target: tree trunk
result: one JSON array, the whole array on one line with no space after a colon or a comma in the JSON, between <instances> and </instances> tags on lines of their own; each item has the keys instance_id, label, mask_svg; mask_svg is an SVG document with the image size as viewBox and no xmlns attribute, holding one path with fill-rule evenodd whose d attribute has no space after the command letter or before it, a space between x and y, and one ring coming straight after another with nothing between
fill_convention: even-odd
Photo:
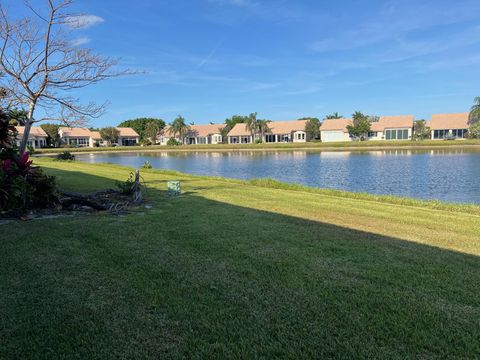
<instances>
[{"instance_id":1,"label":"tree trunk","mask_svg":"<svg viewBox=\"0 0 480 360\"><path fill-rule=\"evenodd\" d=\"M33 115L35 107L35 104L31 104L29 108L27 119L25 123L25 125L23 137L20 143L19 152L21 155L25 152L27 145L30 132L33 120Z\"/></svg>"}]
</instances>

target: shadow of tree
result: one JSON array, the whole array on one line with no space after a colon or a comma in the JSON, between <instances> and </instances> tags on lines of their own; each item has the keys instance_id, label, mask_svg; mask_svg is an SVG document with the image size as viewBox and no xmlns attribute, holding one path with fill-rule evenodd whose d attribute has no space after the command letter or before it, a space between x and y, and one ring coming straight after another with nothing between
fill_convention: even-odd
<instances>
[{"instance_id":1,"label":"shadow of tree","mask_svg":"<svg viewBox=\"0 0 480 360\"><path fill-rule=\"evenodd\" d=\"M122 217L103 215L15 224L8 238L2 241L4 260L0 266L0 335L3 345L0 357L39 357L212 358L344 358L473 357L480 351L480 261L478 257L330 224L228 204L205 198L193 190L171 199L159 187L163 181L148 182L147 200L154 208ZM112 180L94 175L54 170L66 187L111 187Z\"/></svg>"}]
</instances>

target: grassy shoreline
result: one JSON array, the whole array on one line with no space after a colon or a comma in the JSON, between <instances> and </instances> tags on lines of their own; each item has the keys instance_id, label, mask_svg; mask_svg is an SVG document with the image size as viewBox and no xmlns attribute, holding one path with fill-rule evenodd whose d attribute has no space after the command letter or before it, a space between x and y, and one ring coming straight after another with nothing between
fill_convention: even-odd
<instances>
[{"instance_id":1,"label":"grassy shoreline","mask_svg":"<svg viewBox=\"0 0 480 360\"><path fill-rule=\"evenodd\" d=\"M430 140L417 142L407 141L399 141L395 142L389 141L349 142L329 143L314 142L302 143L268 144L247 144L231 145L227 144L209 145L162 146L158 145L153 146L111 147L85 148L64 148L42 149L36 150L35 154L57 154L64 151L77 152L86 152L90 153L95 152L154 152L163 151L167 152L214 151L225 151L229 152L244 151L288 151L292 150L331 151L389 150L402 149L410 150L421 149L480 149L480 140L468 140L456 141L440 140L436 141Z\"/></svg>"},{"instance_id":2,"label":"grassy shoreline","mask_svg":"<svg viewBox=\"0 0 480 360\"><path fill-rule=\"evenodd\" d=\"M308 188L262 179L248 181L188 175L173 171L143 170L149 209L141 208L122 216L99 214L9 223L1 226L3 259L0 263L0 358L196 359L259 358L474 358L480 353L480 297L480 207L446 204ZM57 161L39 157L34 162L56 177L62 189L86 192L112 187L115 180L125 180L131 168L116 165ZM181 180L183 195L173 198L166 196L166 181Z\"/></svg>"}]
</instances>

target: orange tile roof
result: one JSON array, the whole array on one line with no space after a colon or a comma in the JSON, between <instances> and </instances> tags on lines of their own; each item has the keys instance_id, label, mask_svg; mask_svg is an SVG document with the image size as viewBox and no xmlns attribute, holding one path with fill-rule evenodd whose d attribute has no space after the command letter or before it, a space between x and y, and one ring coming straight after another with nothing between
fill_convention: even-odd
<instances>
[{"instance_id":1,"label":"orange tile roof","mask_svg":"<svg viewBox=\"0 0 480 360\"><path fill-rule=\"evenodd\" d=\"M206 137L210 135L216 134L220 134L221 130L225 127L225 124L207 124L205 125L190 125L190 130L188 135L186 136L195 137ZM166 126L163 130L163 135L167 137L171 137L172 135L170 131L170 126Z\"/></svg>"},{"instance_id":2,"label":"orange tile roof","mask_svg":"<svg viewBox=\"0 0 480 360\"><path fill-rule=\"evenodd\" d=\"M63 134L63 137L91 137L92 133L88 128L76 128L66 127L62 127L58 130L61 130Z\"/></svg>"},{"instance_id":3,"label":"orange tile roof","mask_svg":"<svg viewBox=\"0 0 480 360\"><path fill-rule=\"evenodd\" d=\"M381 116L378 122L372 122L371 131L375 131L382 132L386 129L393 128L412 128L414 121L414 115L401 115L399 116Z\"/></svg>"},{"instance_id":4,"label":"orange tile roof","mask_svg":"<svg viewBox=\"0 0 480 360\"><path fill-rule=\"evenodd\" d=\"M353 120L349 118L342 118L340 119L325 119L322 124L320 130L323 131L339 131L348 132L347 127L347 125L351 125L353 124Z\"/></svg>"},{"instance_id":5,"label":"orange tile roof","mask_svg":"<svg viewBox=\"0 0 480 360\"><path fill-rule=\"evenodd\" d=\"M469 127L468 123L469 113L467 112L465 113L439 114L432 115L432 119L429 123L432 130L455 129L468 129Z\"/></svg>"},{"instance_id":6,"label":"orange tile roof","mask_svg":"<svg viewBox=\"0 0 480 360\"><path fill-rule=\"evenodd\" d=\"M29 136L32 137L46 137L48 136L45 132L41 127L32 126L30 130ZM24 126L15 126L19 136L21 136L24 134L25 128Z\"/></svg>"},{"instance_id":7,"label":"orange tile roof","mask_svg":"<svg viewBox=\"0 0 480 360\"><path fill-rule=\"evenodd\" d=\"M119 136L124 137L139 137L139 135L133 128L127 127L117 127L116 129L120 131Z\"/></svg>"},{"instance_id":8,"label":"orange tile roof","mask_svg":"<svg viewBox=\"0 0 480 360\"><path fill-rule=\"evenodd\" d=\"M309 120L293 120L291 121L273 121L268 124L269 130L270 128L269 134L274 134L279 135L288 134L295 131L304 131L306 124ZM228 133L228 136L250 136L251 134L247 127L245 123L240 123L235 125L233 129Z\"/></svg>"}]
</instances>

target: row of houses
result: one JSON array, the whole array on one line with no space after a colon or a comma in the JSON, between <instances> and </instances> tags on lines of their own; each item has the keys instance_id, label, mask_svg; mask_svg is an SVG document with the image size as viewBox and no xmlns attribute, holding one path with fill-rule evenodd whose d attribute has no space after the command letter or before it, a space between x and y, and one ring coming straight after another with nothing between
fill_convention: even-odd
<instances>
[{"instance_id":1,"label":"row of houses","mask_svg":"<svg viewBox=\"0 0 480 360\"><path fill-rule=\"evenodd\" d=\"M286 143L291 142L300 143L308 141L305 129L308 120L294 120L292 121L273 121L268 124L269 130L264 134L252 135L246 124L241 123L237 124L229 131L225 140L229 144L250 144L258 140L267 143ZM368 140L412 140L415 117L411 115L402 115L400 116L382 116L371 123L371 129L367 135ZM222 134L225 124L211 124L207 125L192 125L183 139L173 134L170 127L165 127L155 141L161 145L167 145L168 141L173 138L181 143L194 145L203 144L219 144L225 142ZM467 137L469 125L469 113L435 114L426 124L431 130L431 140L437 140L448 138L463 139ZM86 128L76 128L60 127L59 134L61 144L76 147L92 147L107 145L102 140L99 132L90 130ZM322 122L320 129L322 142L342 142L355 140L349 135L347 127L353 124L353 120L349 118L342 118L338 119L327 119ZM115 146L130 146L139 144L139 135L131 128L118 127L119 137ZM39 127L32 127L29 136L28 145L34 148L47 146L47 134ZM19 126L17 130L19 135L18 139L23 138L24 128Z\"/></svg>"},{"instance_id":2,"label":"row of houses","mask_svg":"<svg viewBox=\"0 0 480 360\"><path fill-rule=\"evenodd\" d=\"M76 147L90 147L103 146L107 144L102 139L98 131L92 131L86 128L82 128L60 127L58 132L61 145ZM118 127L119 136L116 143L113 143L114 146L128 146L137 145L139 142L139 135L131 128ZM39 148L47 146L47 140L48 136L44 130L40 127L32 126L29 135L27 142L28 146L34 148ZM17 134L17 145L19 145L20 141L23 137L25 129L23 126L16 126Z\"/></svg>"},{"instance_id":3,"label":"row of houses","mask_svg":"<svg viewBox=\"0 0 480 360\"><path fill-rule=\"evenodd\" d=\"M371 128L368 134L368 140L407 140L412 139L413 133L413 128L415 119L413 115L405 115L403 116L381 116L378 120L371 123ZM469 123L469 112L464 113L442 114L433 114L431 120L426 122L426 126L431 129L431 140L452 139L464 139L468 136ZM353 124L353 119L334 119L326 120L322 123L321 130L321 136L322 142L328 142L349 141L353 140L350 136L348 132L347 126Z\"/></svg>"},{"instance_id":4,"label":"row of houses","mask_svg":"<svg viewBox=\"0 0 480 360\"><path fill-rule=\"evenodd\" d=\"M273 121L268 124L270 130L263 135L257 134L253 137L246 124L237 124L228 132L226 141L229 144L249 144L259 140L265 143L280 143L295 142L299 143L308 141L305 129L308 120L294 120L292 121ZM382 116L371 123L371 128L367 136L367 140L412 140L415 118L412 114L398 116ZM469 112L464 113L444 114L434 114L431 119L425 125L431 128L431 140L438 140L447 138L466 139L468 132ZM168 125L160 135L158 139L159 144L166 145L170 139L174 138L178 141L185 144L217 144L223 142L222 131L225 126L224 124L193 125L183 140L173 135ZM353 118L341 118L339 119L327 119L322 122L320 130L322 142L342 142L355 140L349 134L347 126L353 125Z\"/></svg>"}]
</instances>

